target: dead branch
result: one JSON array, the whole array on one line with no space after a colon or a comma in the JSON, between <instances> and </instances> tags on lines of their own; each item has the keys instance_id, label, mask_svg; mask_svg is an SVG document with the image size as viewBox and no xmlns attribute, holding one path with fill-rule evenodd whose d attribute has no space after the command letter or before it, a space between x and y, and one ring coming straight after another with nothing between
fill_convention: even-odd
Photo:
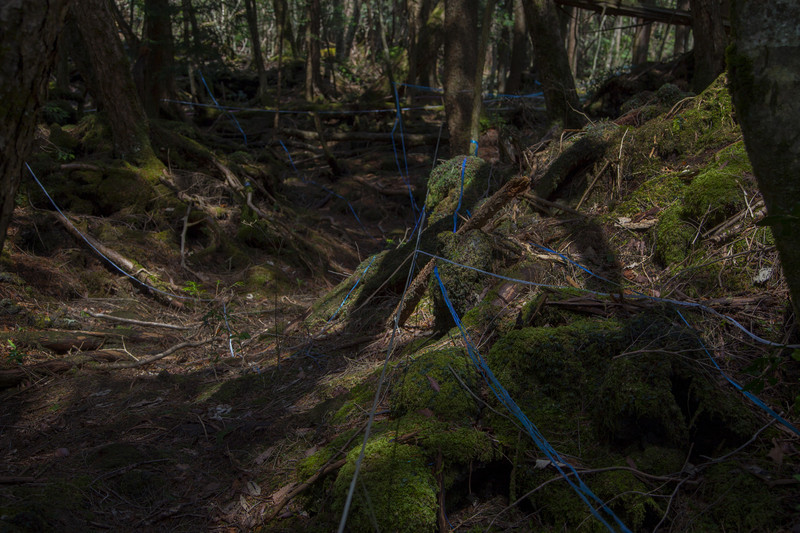
<instances>
[{"instance_id":1,"label":"dead branch","mask_svg":"<svg viewBox=\"0 0 800 533\"><path fill-rule=\"evenodd\" d=\"M153 285L160 283L160 280L142 267L137 267L133 262L114 250L107 247L88 235L82 234L62 213L56 212L56 218L69 233L78 240L84 242L91 248L100 253L109 265L109 266L122 269L127 276L140 284L141 288L145 288L152 297L161 303L167 305L176 305L180 307L183 304L176 299L164 293L153 290Z\"/></svg>"},{"instance_id":2,"label":"dead branch","mask_svg":"<svg viewBox=\"0 0 800 533\"><path fill-rule=\"evenodd\" d=\"M523 194L523 197L531 203L533 207L549 216L553 215L547 208L551 208L561 210L565 212L585 218L588 216L588 215L557 202L550 201L543 198L532 193L528 192Z\"/></svg>"},{"instance_id":3,"label":"dead branch","mask_svg":"<svg viewBox=\"0 0 800 533\"><path fill-rule=\"evenodd\" d=\"M188 330L193 328L190 326L184 326L164 323L145 321L113 316L100 313L94 313L86 310L87 315L97 318L127 323L144 326L168 328L169 329Z\"/></svg>"},{"instance_id":4,"label":"dead branch","mask_svg":"<svg viewBox=\"0 0 800 533\"><path fill-rule=\"evenodd\" d=\"M362 141L373 142L378 141L391 142L392 138L392 133L360 132L341 132L335 131L326 134L328 141ZM405 133L403 138L406 145L425 145L437 142L439 138L439 134L421 134ZM317 132L288 128L282 131L289 135L309 141L319 141L319 137ZM446 140L447 136L443 134L442 139Z\"/></svg>"},{"instance_id":5,"label":"dead branch","mask_svg":"<svg viewBox=\"0 0 800 533\"><path fill-rule=\"evenodd\" d=\"M42 375L48 375L65 372L73 368L74 363L66 360L52 360L32 365L20 366L15 368L0 370L0 389L7 389L18 385L27 379L35 380Z\"/></svg>"},{"instance_id":6,"label":"dead branch","mask_svg":"<svg viewBox=\"0 0 800 533\"><path fill-rule=\"evenodd\" d=\"M198 347L212 342L214 338L196 342L182 342L162 352L140 360L129 362L100 365L98 368L109 370L118 369L134 368L148 364L164 358L179 350L189 347Z\"/></svg>"}]
</instances>

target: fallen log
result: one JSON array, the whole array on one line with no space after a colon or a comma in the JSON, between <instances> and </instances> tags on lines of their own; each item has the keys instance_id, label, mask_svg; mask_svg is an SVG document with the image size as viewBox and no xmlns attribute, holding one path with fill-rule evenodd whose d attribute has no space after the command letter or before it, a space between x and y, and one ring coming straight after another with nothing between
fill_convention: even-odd
<instances>
[{"instance_id":1,"label":"fallen log","mask_svg":"<svg viewBox=\"0 0 800 533\"><path fill-rule=\"evenodd\" d=\"M497 212L513 198L521 194L529 188L531 181L529 176L522 175L514 178L508 182L482 205L474 215L462 227L458 229L457 234L462 234L472 230L481 228L487 224ZM398 316L398 326L402 326L414 311L425 291L435 263L435 259L430 259L408 287L405 299L400 301L394 311L390 316L389 327L393 327L394 316Z\"/></svg>"},{"instance_id":2,"label":"fallen log","mask_svg":"<svg viewBox=\"0 0 800 533\"><path fill-rule=\"evenodd\" d=\"M400 139L399 135L395 136L391 133L354 131L348 132L335 131L325 134L327 141L361 141L372 142L377 141L392 142L393 135L398 142ZM439 139L439 134L426 134L404 133L403 138L406 145L424 145L434 143ZM319 141L319 136L318 132L289 128L281 130L288 135L310 141ZM447 140L449 136L442 134L441 140Z\"/></svg>"}]
</instances>

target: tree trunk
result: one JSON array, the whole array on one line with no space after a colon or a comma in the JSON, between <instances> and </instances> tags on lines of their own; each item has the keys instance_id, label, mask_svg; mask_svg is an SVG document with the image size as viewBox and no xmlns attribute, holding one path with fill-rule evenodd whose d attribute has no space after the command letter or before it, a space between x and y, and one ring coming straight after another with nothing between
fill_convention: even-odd
<instances>
[{"instance_id":1,"label":"tree trunk","mask_svg":"<svg viewBox=\"0 0 800 533\"><path fill-rule=\"evenodd\" d=\"M408 77L408 82L412 84L422 84L420 79L426 76L422 71L426 62L425 56L432 52L426 48L426 43L429 36L426 26L429 18L432 7L432 0L411 0L409 3L409 9L410 15L408 41L408 62L409 66ZM415 91L411 87L407 92L409 98L413 97Z\"/></svg>"},{"instance_id":2,"label":"tree trunk","mask_svg":"<svg viewBox=\"0 0 800 533\"><path fill-rule=\"evenodd\" d=\"M475 57L475 69L469 132L470 140L469 153L474 152L477 156L478 142L480 134L480 117L482 109L482 86L483 74L490 33L491 26L496 0L487 0L481 24L480 40L478 44L478 51Z\"/></svg>"},{"instance_id":3,"label":"tree trunk","mask_svg":"<svg viewBox=\"0 0 800 533\"><path fill-rule=\"evenodd\" d=\"M633 65L640 65L646 63L648 59L649 44L651 32L652 24L641 19L636 19L638 23L643 25L636 27L633 45L632 60Z\"/></svg>"},{"instance_id":4,"label":"tree trunk","mask_svg":"<svg viewBox=\"0 0 800 533\"><path fill-rule=\"evenodd\" d=\"M721 5L720 0L690 0L694 41L694 74L692 80L692 89L698 94L715 80L725 69L725 50L727 39L723 25Z\"/></svg>"},{"instance_id":5,"label":"tree trunk","mask_svg":"<svg viewBox=\"0 0 800 533\"><path fill-rule=\"evenodd\" d=\"M306 29L306 52L305 97L307 101L312 101L317 90L319 90L321 83L320 62L320 43L319 39L320 25L320 0L308 0L307 9L308 19Z\"/></svg>"},{"instance_id":6,"label":"tree trunk","mask_svg":"<svg viewBox=\"0 0 800 533\"><path fill-rule=\"evenodd\" d=\"M169 115L180 116L180 112L176 106L163 103L163 99L173 98L177 91L174 75L173 42L169 0L145 0L145 20L143 34L143 43L140 49L138 58L134 67L134 75L140 94L141 101L148 116L157 117L160 109L167 111Z\"/></svg>"},{"instance_id":7,"label":"tree trunk","mask_svg":"<svg viewBox=\"0 0 800 533\"><path fill-rule=\"evenodd\" d=\"M675 25L675 37L673 53L676 56L685 53L688 49L688 45L690 30L690 26L680 25ZM677 9L687 11L690 9L690 0L678 0Z\"/></svg>"},{"instance_id":8,"label":"tree trunk","mask_svg":"<svg viewBox=\"0 0 800 533\"><path fill-rule=\"evenodd\" d=\"M469 153L471 112L473 101L473 91L478 89L474 87L478 46L477 38L479 4L478 0L445 0L445 12L444 87L445 92L444 101L449 133L450 157Z\"/></svg>"},{"instance_id":9,"label":"tree trunk","mask_svg":"<svg viewBox=\"0 0 800 533\"><path fill-rule=\"evenodd\" d=\"M360 23L361 13L361 0L354 0L353 3L352 13L349 19L346 23L346 30L344 38L344 49L343 54L345 59L349 58L355 39L355 35Z\"/></svg>"},{"instance_id":10,"label":"tree trunk","mask_svg":"<svg viewBox=\"0 0 800 533\"><path fill-rule=\"evenodd\" d=\"M578 75L578 69L579 53L578 40L580 13L580 10L576 8L568 8L569 20L567 27L566 49L569 64L573 77Z\"/></svg>"},{"instance_id":11,"label":"tree trunk","mask_svg":"<svg viewBox=\"0 0 800 533\"><path fill-rule=\"evenodd\" d=\"M259 35L258 22L258 17L255 0L245 0L246 15L250 36L251 42L252 60L256 67L259 83L257 97L261 104L266 105L268 97L267 91L268 89L267 75L261 51L261 40Z\"/></svg>"},{"instance_id":12,"label":"tree trunk","mask_svg":"<svg viewBox=\"0 0 800 533\"><path fill-rule=\"evenodd\" d=\"M619 56L622 33L622 30L619 19L617 23L618 24L614 31L612 42L610 46L606 62L606 70L610 70L616 67Z\"/></svg>"},{"instance_id":13,"label":"tree trunk","mask_svg":"<svg viewBox=\"0 0 800 533\"><path fill-rule=\"evenodd\" d=\"M534 56L539 72L550 122L560 123L564 128L578 128L583 126L585 119L579 112L580 106L562 37L560 32L558 18L553 0L525 0L524 3L528 28L534 47Z\"/></svg>"},{"instance_id":14,"label":"tree trunk","mask_svg":"<svg viewBox=\"0 0 800 533\"><path fill-rule=\"evenodd\" d=\"M125 19L124 16L117 5L116 1L112 1L107 4L119 29L123 34L131 57L135 57L137 53L140 44L140 40L131 27Z\"/></svg>"},{"instance_id":15,"label":"tree trunk","mask_svg":"<svg viewBox=\"0 0 800 533\"><path fill-rule=\"evenodd\" d=\"M522 72L525 70L529 63L528 48L528 38L523 4L523 0L513 0L513 17L512 44L511 55L508 78L506 84L505 91L513 94L518 93L521 89Z\"/></svg>"},{"instance_id":16,"label":"tree trunk","mask_svg":"<svg viewBox=\"0 0 800 533\"><path fill-rule=\"evenodd\" d=\"M89 89L97 102L100 110L105 111L109 119L113 138L115 156L124 159L128 159L137 164L146 162L154 157L148 134L148 120L138 96L130 71L129 62L123 50L109 4L115 0L83 0L78 4L74 4L69 12L83 40L91 71L86 77L89 82Z\"/></svg>"},{"instance_id":17,"label":"tree trunk","mask_svg":"<svg viewBox=\"0 0 800 533\"><path fill-rule=\"evenodd\" d=\"M41 104L49 73L55 61L57 40L65 19L70 0L4 0L0 5L0 26L3 30L0 34L0 76L0 251L4 242L7 229L13 213L16 195L23 171L23 165L30 149L36 124L36 113Z\"/></svg>"},{"instance_id":18,"label":"tree trunk","mask_svg":"<svg viewBox=\"0 0 800 533\"><path fill-rule=\"evenodd\" d=\"M745 144L767 208L783 269L793 301L796 316L800 316L800 178L800 138L797 125L800 120L800 101L797 97L800 92L800 4L795 0L765 0L757 2L733 0L731 14L733 43L728 53L728 61L733 99L744 136Z\"/></svg>"}]
</instances>

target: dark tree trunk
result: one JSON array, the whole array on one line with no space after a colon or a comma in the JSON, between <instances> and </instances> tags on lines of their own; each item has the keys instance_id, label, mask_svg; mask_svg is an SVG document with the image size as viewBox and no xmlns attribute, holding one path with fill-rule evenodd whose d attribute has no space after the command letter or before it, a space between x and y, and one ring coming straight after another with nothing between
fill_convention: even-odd
<instances>
[{"instance_id":1,"label":"dark tree trunk","mask_svg":"<svg viewBox=\"0 0 800 533\"><path fill-rule=\"evenodd\" d=\"M474 139L475 144L469 147L471 152L474 150L477 155L477 141L480 135L480 117L482 109L482 84L485 61L492 21L496 0L487 0L484 9L477 54L475 57L475 68L469 133L471 138L470 145Z\"/></svg>"},{"instance_id":2,"label":"dark tree trunk","mask_svg":"<svg viewBox=\"0 0 800 533\"><path fill-rule=\"evenodd\" d=\"M580 105L560 30L558 18L553 0L524 0L528 28L534 47L534 56L539 72L548 114L550 121L560 123L566 128L581 128L585 121L584 117L579 113Z\"/></svg>"},{"instance_id":3,"label":"dark tree trunk","mask_svg":"<svg viewBox=\"0 0 800 533\"><path fill-rule=\"evenodd\" d=\"M308 19L306 29L306 53L305 94L306 100L312 101L321 84L321 74L320 67L321 63L320 52L320 19L321 15L320 0L308 0L307 9Z\"/></svg>"},{"instance_id":4,"label":"dark tree trunk","mask_svg":"<svg viewBox=\"0 0 800 533\"><path fill-rule=\"evenodd\" d=\"M481 90L474 87L478 46L477 37L479 4L478 0L445 0L445 18L444 31L445 35L444 52L444 101L449 133L450 157L469 153L470 140L470 123L473 100L473 90Z\"/></svg>"},{"instance_id":5,"label":"dark tree trunk","mask_svg":"<svg viewBox=\"0 0 800 533\"><path fill-rule=\"evenodd\" d=\"M637 27L635 31L633 46L632 59L633 65L640 65L646 63L648 59L649 46L652 23L646 23L641 19L637 19L638 24L644 24Z\"/></svg>"},{"instance_id":6,"label":"dark tree trunk","mask_svg":"<svg viewBox=\"0 0 800 533\"><path fill-rule=\"evenodd\" d=\"M352 14L346 24L346 31L344 37L344 58L349 58L355 39L355 35L360 23L361 13L361 0L354 0L353 5Z\"/></svg>"},{"instance_id":7,"label":"dark tree trunk","mask_svg":"<svg viewBox=\"0 0 800 533\"><path fill-rule=\"evenodd\" d=\"M176 106L164 103L163 99L172 99L177 92L174 75L173 42L169 0L145 0L145 20L143 34L143 43L139 51L139 55L134 68L134 75L142 103L148 116L157 117L160 109L166 111L168 115L180 116L180 112Z\"/></svg>"},{"instance_id":8,"label":"dark tree trunk","mask_svg":"<svg viewBox=\"0 0 800 533\"><path fill-rule=\"evenodd\" d=\"M71 7L70 14L83 40L90 70L86 77L89 82L89 89L97 102L100 110L106 112L111 126L116 157L130 160L136 163L143 163L154 157L148 134L148 120L138 96L136 88L131 75L129 62L122 48L110 5L115 0L83 0Z\"/></svg>"},{"instance_id":9,"label":"dark tree trunk","mask_svg":"<svg viewBox=\"0 0 800 533\"><path fill-rule=\"evenodd\" d=\"M727 44L727 39L723 25L721 2L717 0L690 0L694 41L694 73L692 81L692 89L698 94L714 81L725 69L725 48Z\"/></svg>"},{"instance_id":10,"label":"dark tree trunk","mask_svg":"<svg viewBox=\"0 0 800 533\"><path fill-rule=\"evenodd\" d=\"M426 26L432 6L432 0L410 0L409 5L410 19L409 23L408 44L408 61L409 65L408 78L409 83L414 84L422 84L420 81L421 74L420 65L424 65L426 55L430 54L430 50L426 46L426 41L429 36ZM415 93L410 88L407 92L410 96Z\"/></svg>"},{"instance_id":11,"label":"dark tree trunk","mask_svg":"<svg viewBox=\"0 0 800 533\"><path fill-rule=\"evenodd\" d=\"M683 25L675 25L675 37L673 53L676 56L685 53L688 49L688 44L691 27ZM678 0L677 9L687 11L690 9L690 0Z\"/></svg>"},{"instance_id":12,"label":"dark tree trunk","mask_svg":"<svg viewBox=\"0 0 800 533\"><path fill-rule=\"evenodd\" d=\"M579 53L578 40L580 13L580 10L576 8L570 8L566 11L569 15L569 20L567 25L566 48L568 61L573 77L578 75L578 69Z\"/></svg>"},{"instance_id":13,"label":"dark tree trunk","mask_svg":"<svg viewBox=\"0 0 800 533\"><path fill-rule=\"evenodd\" d=\"M0 5L0 97L0 251L4 242L7 229L13 213L16 195L23 172L23 164L31 147L36 121L36 113L41 104L49 73L55 61L57 41L71 0L4 0Z\"/></svg>"},{"instance_id":14,"label":"dark tree trunk","mask_svg":"<svg viewBox=\"0 0 800 533\"><path fill-rule=\"evenodd\" d=\"M528 39L527 30L523 5L523 0L513 0L513 17L512 44L511 55L508 78L505 87L505 91L513 94L519 92L521 88L522 73L529 64L528 45Z\"/></svg>"},{"instance_id":15,"label":"dark tree trunk","mask_svg":"<svg viewBox=\"0 0 800 533\"><path fill-rule=\"evenodd\" d=\"M108 5L115 20L117 25L124 35L131 57L135 57L137 53L140 41L129 24L128 23L117 5L116 1L111 1Z\"/></svg>"},{"instance_id":16,"label":"dark tree trunk","mask_svg":"<svg viewBox=\"0 0 800 533\"><path fill-rule=\"evenodd\" d=\"M793 300L796 316L800 316L800 218L800 138L798 131L800 117L800 4L795 0L765 0L757 2L740 0L732 0L731 16L733 43L727 55L734 103L743 132L745 144L755 172L768 212L786 280Z\"/></svg>"},{"instance_id":17,"label":"dark tree trunk","mask_svg":"<svg viewBox=\"0 0 800 533\"><path fill-rule=\"evenodd\" d=\"M257 97L262 104L266 105L268 96L267 94L268 86L266 69L264 63L261 50L261 42L258 29L258 18L256 6L254 0L245 0L246 16L251 40L252 60L255 65L259 80L259 84Z\"/></svg>"}]
</instances>

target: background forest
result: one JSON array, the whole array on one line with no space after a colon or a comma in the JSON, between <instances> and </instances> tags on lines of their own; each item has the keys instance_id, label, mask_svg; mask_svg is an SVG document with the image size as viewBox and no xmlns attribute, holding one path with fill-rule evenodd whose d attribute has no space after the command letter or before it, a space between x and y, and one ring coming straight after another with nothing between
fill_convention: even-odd
<instances>
[{"instance_id":1,"label":"background forest","mask_svg":"<svg viewBox=\"0 0 800 533\"><path fill-rule=\"evenodd\" d=\"M789 0L651 0L618 2L581 0L234 0L10 0L0 5L0 341L0 531L741 531L795 531L800 525L800 338L795 321L800 284L796 119L799 115L800 6Z\"/></svg>"}]
</instances>

